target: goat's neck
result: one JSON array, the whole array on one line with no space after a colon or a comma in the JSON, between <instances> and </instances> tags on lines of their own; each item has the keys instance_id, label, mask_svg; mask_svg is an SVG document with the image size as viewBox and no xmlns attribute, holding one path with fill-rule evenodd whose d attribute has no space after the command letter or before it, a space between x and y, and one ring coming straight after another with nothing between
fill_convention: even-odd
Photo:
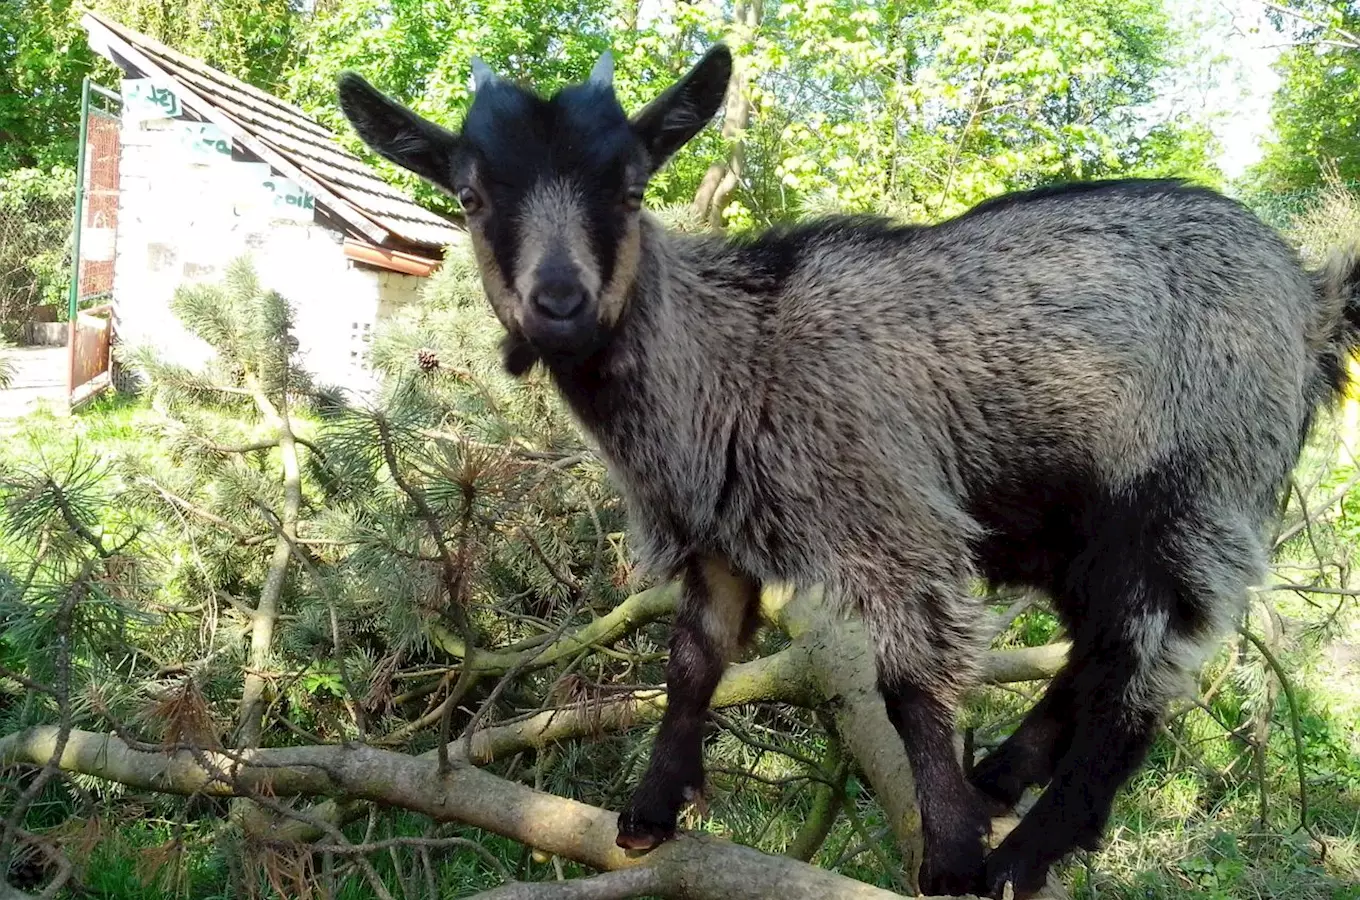
<instances>
[{"instance_id":1,"label":"goat's neck","mask_svg":"<svg viewBox=\"0 0 1360 900\"><path fill-rule=\"evenodd\" d=\"M678 398L701 403L701 395L712 400L714 379L722 380L721 369L738 364L750 348L734 331L734 305L741 306L740 300L715 289L708 278L713 252L721 246L721 241L670 234L655 221L645 222L638 275L610 346L586 365L553 373L560 390L583 424L607 444L612 432L668 432L689 424L675 421Z\"/></svg>"}]
</instances>

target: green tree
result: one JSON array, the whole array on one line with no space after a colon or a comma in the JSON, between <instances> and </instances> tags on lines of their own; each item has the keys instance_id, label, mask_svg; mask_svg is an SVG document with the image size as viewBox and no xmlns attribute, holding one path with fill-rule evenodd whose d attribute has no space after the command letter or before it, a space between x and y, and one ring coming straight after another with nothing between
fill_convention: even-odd
<instances>
[{"instance_id":1,"label":"green tree","mask_svg":"<svg viewBox=\"0 0 1360 900\"><path fill-rule=\"evenodd\" d=\"M1272 137L1265 143L1262 159L1248 174L1248 188L1259 195L1312 191L1322 185L1324 171L1332 166L1343 181L1352 182L1360 178L1360 3L1295 1L1274 14L1276 25L1295 45L1282 52L1276 66L1282 80L1272 103Z\"/></svg>"},{"instance_id":2,"label":"green tree","mask_svg":"<svg viewBox=\"0 0 1360 900\"><path fill-rule=\"evenodd\" d=\"M59 163L70 165L74 159L79 116L81 79L95 70L94 56L88 48L72 0L4 0L0 5L0 85L0 173L24 167L48 168Z\"/></svg>"},{"instance_id":3,"label":"green tree","mask_svg":"<svg viewBox=\"0 0 1360 900\"><path fill-rule=\"evenodd\" d=\"M80 85L86 74L115 87L120 74L110 63L92 54L79 21L85 6L270 92L281 90L283 74L295 63L298 31L306 15L294 0L89 0L81 6L70 0L5 0L0 3L0 115L0 172L26 167L48 168L74 161L79 125Z\"/></svg>"},{"instance_id":4,"label":"green tree","mask_svg":"<svg viewBox=\"0 0 1360 900\"><path fill-rule=\"evenodd\" d=\"M961 0L944 3L861 3L850 0L815 0L811 3L782 4L757 43L756 123L748 137L749 189L739 196L758 222L825 208L864 210L887 206L914 218L932 218L958 211L989 195L1054 180L1131 173L1143 165L1133 145L1157 127L1168 137L1184 132L1181 121L1143 124L1140 111L1153 98L1157 78L1170 66L1177 39L1158 0L1113 0L1095 5L1018 0Z\"/></svg>"},{"instance_id":5,"label":"green tree","mask_svg":"<svg viewBox=\"0 0 1360 900\"><path fill-rule=\"evenodd\" d=\"M297 58L299 32L306 18L303 5L296 0L103 0L93 0L91 6L125 26L141 32L246 82L271 92L282 90L284 76Z\"/></svg>"},{"instance_id":6,"label":"green tree","mask_svg":"<svg viewBox=\"0 0 1360 900\"><path fill-rule=\"evenodd\" d=\"M340 0L320 8L307 24L299 51L299 61L289 78L290 97L333 129L351 149L370 159L392 181L404 186L429 205L453 211L457 205L406 171L373 157L354 136L336 104L335 81L341 70L356 69L382 89L436 122L455 128L470 102L469 79L471 57L479 56L504 77L529 82L546 93L583 76L603 51L611 49L617 60L616 88L626 108L635 110L652 97L652 87L684 70L701 44L718 36L720 23L711 23L703 6L668 2L655 22L637 27L638 5L630 0L497 0L475 4L450 0L432 3L403 0ZM664 200L690 199L705 165L702 154L716 151L719 141L710 135L683 154L655 184L652 197Z\"/></svg>"}]
</instances>

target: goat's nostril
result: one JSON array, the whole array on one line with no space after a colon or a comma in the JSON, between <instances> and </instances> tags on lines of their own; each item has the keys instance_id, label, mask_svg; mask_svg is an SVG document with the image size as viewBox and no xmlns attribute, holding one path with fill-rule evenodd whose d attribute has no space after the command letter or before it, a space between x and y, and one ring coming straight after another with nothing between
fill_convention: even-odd
<instances>
[{"instance_id":1,"label":"goat's nostril","mask_svg":"<svg viewBox=\"0 0 1360 900\"><path fill-rule=\"evenodd\" d=\"M533 305L544 314L555 319L568 319L577 313L585 304L587 298L585 290L577 284L550 284L541 285L533 294L531 298Z\"/></svg>"}]
</instances>

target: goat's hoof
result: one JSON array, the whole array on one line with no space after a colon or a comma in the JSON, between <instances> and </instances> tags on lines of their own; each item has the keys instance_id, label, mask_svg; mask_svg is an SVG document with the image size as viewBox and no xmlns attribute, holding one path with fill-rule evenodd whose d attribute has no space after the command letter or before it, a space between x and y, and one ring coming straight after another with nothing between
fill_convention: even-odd
<instances>
[{"instance_id":1,"label":"goat's hoof","mask_svg":"<svg viewBox=\"0 0 1360 900\"><path fill-rule=\"evenodd\" d=\"M984 884L985 864L985 848L981 834L966 833L962 835L951 836L948 840L926 840L924 857L918 877L921 893L936 896L953 896L978 893Z\"/></svg>"},{"instance_id":2,"label":"goat's hoof","mask_svg":"<svg viewBox=\"0 0 1360 900\"><path fill-rule=\"evenodd\" d=\"M1031 861L1017 858L1003 846L989 856L986 863L986 890L983 894L995 900L1028 900L1042 892L1047 882L1048 866L1037 866Z\"/></svg>"},{"instance_id":3,"label":"goat's hoof","mask_svg":"<svg viewBox=\"0 0 1360 900\"><path fill-rule=\"evenodd\" d=\"M616 845L626 850L644 853L675 837L675 827L643 821L630 811L620 815L616 840Z\"/></svg>"},{"instance_id":4,"label":"goat's hoof","mask_svg":"<svg viewBox=\"0 0 1360 900\"><path fill-rule=\"evenodd\" d=\"M920 893L931 896L952 896L977 894L983 885L984 866L980 847L975 854L970 849L967 853L953 854L947 859L940 859L938 855L933 859L926 857L919 874Z\"/></svg>"},{"instance_id":5,"label":"goat's hoof","mask_svg":"<svg viewBox=\"0 0 1360 900\"><path fill-rule=\"evenodd\" d=\"M693 803L704 804L702 790L703 779L701 771L696 777L670 779L650 777L644 779L619 817L616 845L627 850L645 852L651 850L676 836L680 812L687 805Z\"/></svg>"}]
</instances>

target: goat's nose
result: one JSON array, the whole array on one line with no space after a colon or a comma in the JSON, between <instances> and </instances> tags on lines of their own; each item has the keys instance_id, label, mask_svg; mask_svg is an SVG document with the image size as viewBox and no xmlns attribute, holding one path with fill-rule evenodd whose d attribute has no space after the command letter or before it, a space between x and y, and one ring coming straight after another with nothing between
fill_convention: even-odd
<instances>
[{"instance_id":1,"label":"goat's nose","mask_svg":"<svg viewBox=\"0 0 1360 900\"><path fill-rule=\"evenodd\" d=\"M531 301L538 310L547 316L558 319L569 319L585 305L587 298L586 292L576 279L562 279L554 278L541 281L531 296Z\"/></svg>"}]
</instances>

